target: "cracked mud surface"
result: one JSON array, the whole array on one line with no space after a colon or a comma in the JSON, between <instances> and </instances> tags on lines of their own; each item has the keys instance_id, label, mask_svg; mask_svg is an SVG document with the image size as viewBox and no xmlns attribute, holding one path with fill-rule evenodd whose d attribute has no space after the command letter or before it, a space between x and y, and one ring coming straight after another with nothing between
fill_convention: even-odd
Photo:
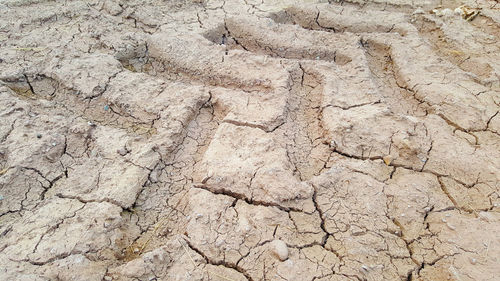
<instances>
[{"instance_id":1,"label":"cracked mud surface","mask_svg":"<svg viewBox=\"0 0 500 281\"><path fill-rule=\"evenodd\" d=\"M447 280L496 280L500 274L500 113L500 3L496 1L372 0L326 1L260 0L88 1L0 0L0 121L0 280ZM481 11L471 22L454 13L440 17L432 9L456 8L464 4Z\"/></svg>"}]
</instances>

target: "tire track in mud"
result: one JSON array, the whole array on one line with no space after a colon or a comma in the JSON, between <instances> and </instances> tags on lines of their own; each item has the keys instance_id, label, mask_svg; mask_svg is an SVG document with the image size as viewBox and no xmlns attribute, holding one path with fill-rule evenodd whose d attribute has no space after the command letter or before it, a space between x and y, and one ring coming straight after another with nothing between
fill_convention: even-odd
<instances>
[{"instance_id":1,"label":"tire track in mud","mask_svg":"<svg viewBox=\"0 0 500 281\"><path fill-rule=\"evenodd\" d=\"M388 69L390 70L386 74L390 75L388 81L386 77L384 80L386 82L390 82L387 84L391 85L400 91L403 91L405 95L410 97L414 95L410 93L406 90L402 90L405 88L398 85L395 79L391 79L394 75L392 70ZM413 105L413 108L409 107L412 109L405 111L404 114L407 114L416 115L412 110L414 107L418 108L418 103L417 105ZM278 55L274 52L273 52L271 48L263 48L264 50L268 52L272 52L274 56L280 57L280 55ZM428 113L425 111L419 111L421 112L417 114L417 116L426 116ZM382 69L379 65L375 65L374 69L378 70ZM430 147L430 148L426 150L426 151L427 156L432 148L432 143ZM244 50L248 50L251 49L247 46L242 45ZM412 278L412 271L409 271L408 275L409 277L407 278ZM388 66L392 68L391 64L393 64L391 62L387 63L386 61L385 64L389 64L390 65ZM239 41L234 40L240 45L242 44L240 39ZM406 248L410 249L407 243ZM374 65L373 61L372 59L371 65ZM411 249L410 251L410 257L412 254ZM384 52L380 53L378 53L383 55L384 55ZM381 59L380 55L379 55L378 59ZM399 226L403 229L404 232L404 227ZM390 160L385 163L389 162L388 165L391 161ZM403 113L402 111L401 113L397 113L399 114L403 114ZM417 263L417 267L419 265L418 261ZM374 72L373 68L371 72ZM299 79L295 79L296 82ZM427 159L425 159L425 162L427 162ZM285 122L285 128L286 126L287 122L286 124ZM303 80L303 77L300 79ZM303 114L306 115L307 117L307 114ZM398 99L398 97L395 98ZM314 106L317 107L317 106L318 105ZM385 158L384 161L386 161ZM297 166L297 164L294 165ZM419 271L416 272L419 273ZM293 116L292 119L293 121Z\"/></svg>"},{"instance_id":2,"label":"tire track in mud","mask_svg":"<svg viewBox=\"0 0 500 281\"><path fill-rule=\"evenodd\" d=\"M454 64L465 72L469 72L475 75L477 82L488 87L499 87L495 84L497 79L495 73L498 73L498 63L495 58L483 59L490 53L498 52L498 48L487 46L491 45L488 41L493 42L494 36L479 31L479 29L466 25L471 31L478 35L478 39L466 39L460 38L457 40L444 32L450 32L450 25L457 29L464 28L464 23L460 20L453 22L444 22L438 19L433 19L426 16L422 16L417 19L415 25L419 30L420 35L430 41L434 51L442 57ZM477 48L477 42L484 41L481 48ZM443 31L443 27L439 26L444 26L447 30ZM476 48L472 47L476 44Z\"/></svg>"},{"instance_id":3,"label":"tire track in mud","mask_svg":"<svg viewBox=\"0 0 500 281\"><path fill-rule=\"evenodd\" d=\"M420 117L427 115L427 109L423 103L418 101L413 98L413 93L410 91L403 88L398 85L395 76L393 62L389 50L390 46L378 45L372 42L363 42L363 46L366 51L368 63L373 76L376 78L379 88L382 89L384 102L388 104L392 111L396 114L408 115Z\"/></svg>"},{"instance_id":4,"label":"tire track in mud","mask_svg":"<svg viewBox=\"0 0 500 281\"><path fill-rule=\"evenodd\" d=\"M200 110L194 119L187 125L184 139L170 157L165 157L154 167L144 188L132 209L129 220L139 226L141 233L130 245L125 245L123 260L128 261L135 259L144 253L161 246L167 238L184 232L183 228L187 215L183 210L186 193L194 183L193 174L212 138L219 123L214 116L213 106L208 101Z\"/></svg>"},{"instance_id":5,"label":"tire track in mud","mask_svg":"<svg viewBox=\"0 0 500 281\"><path fill-rule=\"evenodd\" d=\"M299 70L291 74L293 83L290 92L290 96L287 107L288 112L287 121L282 128L283 132L283 138L287 147L287 154L298 173L299 178L302 182L308 180L314 176L318 176L322 169L326 166L332 150L328 141L325 130L323 128L321 114L322 93L323 89L320 82L313 74L307 73L299 63ZM287 144L286 140L293 140Z\"/></svg>"},{"instance_id":6,"label":"tire track in mud","mask_svg":"<svg viewBox=\"0 0 500 281\"><path fill-rule=\"evenodd\" d=\"M326 166L326 161L324 160L314 167L312 173L308 167L306 160L311 153L306 153L318 145L318 143L314 144L313 142L318 142L323 148L325 157L329 157L331 150L328 143L324 141L323 137L324 133L320 126L321 122L320 115L322 110L321 106L322 96L322 88L317 80L311 75L306 72L299 63L299 70L295 64L295 71L291 72L292 85L290 91L290 97L287 103L287 109L288 111L286 123L277 130L278 134L282 129L286 138L294 140L294 145L306 150L305 154L300 155L297 149L292 149L291 156L296 159L291 161L300 173L300 178L304 177L309 178L315 175ZM300 132L293 137L287 135L287 131L295 133L298 127ZM244 47L242 48L248 51L248 48ZM290 153L290 148L287 152Z\"/></svg>"},{"instance_id":7,"label":"tire track in mud","mask_svg":"<svg viewBox=\"0 0 500 281\"><path fill-rule=\"evenodd\" d=\"M324 131L321 127L321 114L322 88L320 83L314 75L305 72L301 65L291 61L285 61L291 69L290 73L291 85L289 90L290 96L286 104L287 110L288 111L284 125L279 127L273 134L282 134L284 139L288 139L294 142L287 145L287 154L293 164L299 173L299 178L307 179L318 174L324 167L330 154L330 148L324 139ZM140 247L141 242L149 244L153 248L156 246L154 242L150 242L153 236L162 236L157 234L157 227L169 228L162 224L165 217L160 222L156 224L152 232L147 233L136 240L135 244L129 248L128 252L136 252L128 255L126 261L136 257L146 249L144 246ZM163 72L155 70L151 72L164 77ZM316 159L308 157L315 153L317 154ZM218 104L212 104L212 110ZM221 115L212 111L212 115ZM149 194L145 197L156 197ZM136 207L140 208L140 204L136 203ZM219 111L226 111L226 115L228 111L223 109ZM186 153L186 151L182 151L181 155ZM184 185L184 190L189 185ZM154 59L148 59L148 61L154 61ZM174 71L178 74L178 69ZM196 119L191 124L196 123ZM180 222L176 220L177 225Z\"/></svg>"},{"instance_id":8,"label":"tire track in mud","mask_svg":"<svg viewBox=\"0 0 500 281\"><path fill-rule=\"evenodd\" d=\"M121 223L104 276L121 279L170 278L179 273L201 280L210 280L215 276L232 280L299 280L360 279L414 280L448 272L446 264L480 258L476 253L489 257L481 245L445 240L462 233L487 236L480 227L482 221L490 232L498 197L498 164L494 160L497 137L494 133L498 111L490 102L492 86L459 71L455 61L422 43L427 29L409 21L412 6L344 3L340 5L298 5L259 19L238 15L211 22L211 30L169 33L158 29L132 57L120 58L121 65L114 59L102 57L100 62L82 59L64 60L47 72L2 79L15 93L34 107L40 106L34 99L45 98L59 109L81 118L90 128L71 128L85 135L84 151L74 148L73 139L66 140L61 162L67 171L43 192L45 200L72 200L84 205L109 203L121 210ZM104 160L114 171L127 164L122 176L139 179L132 191L118 181L107 187L105 182L114 180L109 171L97 168L97 184L88 191L81 185L71 188L76 170L88 168ZM56 261L78 253L60 252L46 260ZM455 65L439 64L431 59L449 58ZM2 143L16 134L16 121ZM83 75L71 64L87 64ZM403 58L405 52L415 52L407 64ZM286 261L280 261L283 250L283 243L286 250ZM416 62L421 59L431 67L426 68ZM458 274L470 272L465 265ZM37 245L32 252L44 251Z\"/></svg>"}]
</instances>

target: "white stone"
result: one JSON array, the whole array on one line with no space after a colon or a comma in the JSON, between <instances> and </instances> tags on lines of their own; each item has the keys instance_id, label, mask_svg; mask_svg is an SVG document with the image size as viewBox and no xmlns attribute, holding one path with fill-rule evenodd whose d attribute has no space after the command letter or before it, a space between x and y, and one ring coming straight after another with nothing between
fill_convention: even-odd
<instances>
[{"instance_id":1,"label":"white stone","mask_svg":"<svg viewBox=\"0 0 500 281\"><path fill-rule=\"evenodd\" d=\"M289 254L287 245L286 244L286 243L281 240L276 239L270 243L273 253L282 261L284 261L288 259L288 254Z\"/></svg>"}]
</instances>

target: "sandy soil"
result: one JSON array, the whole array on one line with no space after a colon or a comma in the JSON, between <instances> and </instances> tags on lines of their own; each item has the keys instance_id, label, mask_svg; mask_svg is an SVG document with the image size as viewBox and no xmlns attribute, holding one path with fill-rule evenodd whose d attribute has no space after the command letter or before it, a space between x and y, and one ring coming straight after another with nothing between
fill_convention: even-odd
<instances>
[{"instance_id":1,"label":"sandy soil","mask_svg":"<svg viewBox=\"0 0 500 281\"><path fill-rule=\"evenodd\" d=\"M0 280L235 280L498 280L500 273L500 3L496 1L375 0L319 1L261 0L81 1L0 0Z\"/></svg>"}]
</instances>

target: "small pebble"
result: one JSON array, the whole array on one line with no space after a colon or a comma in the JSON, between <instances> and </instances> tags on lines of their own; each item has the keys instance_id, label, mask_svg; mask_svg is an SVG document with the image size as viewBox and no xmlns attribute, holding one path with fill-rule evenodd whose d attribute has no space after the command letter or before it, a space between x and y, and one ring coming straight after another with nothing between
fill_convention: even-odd
<instances>
[{"instance_id":1,"label":"small pebble","mask_svg":"<svg viewBox=\"0 0 500 281\"><path fill-rule=\"evenodd\" d=\"M390 155L386 155L388 156L384 156L383 159L383 160L386 165L390 165L392 163L393 159Z\"/></svg>"},{"instance_id":2,"label":"small pebble","mask_svg":"<svg viewBox=\"0 0 500 281\"><path fill-rule=\"evenodd\" d=\"M330 142L330 146L333 148L337 148L335 147L337 146L335 140L333 140Z\"/></svg>"},{"instance_id":3,"label":"small pebble","mask_svg":"<svg viewBox=\"0 0 500 281\"><path fill-rule=\"evenodd\" d=\"M471 264L475 265L477 262L478 261L474 258L471 258L470 261Z\"/></svg>"},{"instance_id":4,"label":"small pebble","mask_svg":"<svg viewBox=\"0 0 500 281\"><path fill-rule=\"evenodd\" d=\"M158 182L158 170L154 170L150 173L149 178L151 181L151 182L155 183Z\"/></svg>"},{"instance_id":5,"label":"small pebble","mask_svg":"<svg viewBox=\"0 0 500 281\"><path fill-rule=\"evenodd\" d=\"M117 152L119 155L124 156L129 152L123 147L119 149L118 148Z\"/></svg>"},{"instance_id":6,"label":"small pebble","mask_svg":"<svg viewBox=\"0 0 500 281\"><path fill-rule=\"evenodd\" d=\"M42 136L42 135L38 133L36 136L39 140Z\"/></svg>"},{"instance_id":7,"label":"small pebble","mask_svg":"<svg viewBox=\"0 0 500 281\"><path fill-rule=\"evenodd\" d=\"M111 279L113 278L109 276L105 276L104 279L104 280L109 281L113 280Z\"/></svg>"},{"instance_id":8,"label":"small pebble","mask_svg":"<svg viewBox=\"0 0 500 281\"><path fill-rule=\"evenodd\" d=\"M0 197L0 201L4 199L4 198L1 194Z\"/></svg>"},{"instance_id":9,"label":"small pebble","mask_svg":"<svg viewBox=\"0 0 500 281\"><path fill-rule=\"evenodd\" d=\"M417 8L413 13L414 15L419 14L423 14L426 12L421 8Z\"/></svg>"},{"instance_id":10,"label":"small pebble","mask_svg":"<svg viewBox=\"0 0 500 281\"><path fill-rule=\"evenodd\" d=\"M282 261L284 261L288 259L289 251L288 253L288 248L285 242L277 239L275 240L274 240L270 243L272 248L273 253Z\"/></svg>"},{"instance_id":11,"label":"small pebble","mask_svg":"<svg viewBox=\"0 0 500 281\"><path fill-rule=\"evenodd\" d=\"M109 109L109 105L105 105L104 108L105 111L108 111Z\"/></svg>"}]
</instances>

